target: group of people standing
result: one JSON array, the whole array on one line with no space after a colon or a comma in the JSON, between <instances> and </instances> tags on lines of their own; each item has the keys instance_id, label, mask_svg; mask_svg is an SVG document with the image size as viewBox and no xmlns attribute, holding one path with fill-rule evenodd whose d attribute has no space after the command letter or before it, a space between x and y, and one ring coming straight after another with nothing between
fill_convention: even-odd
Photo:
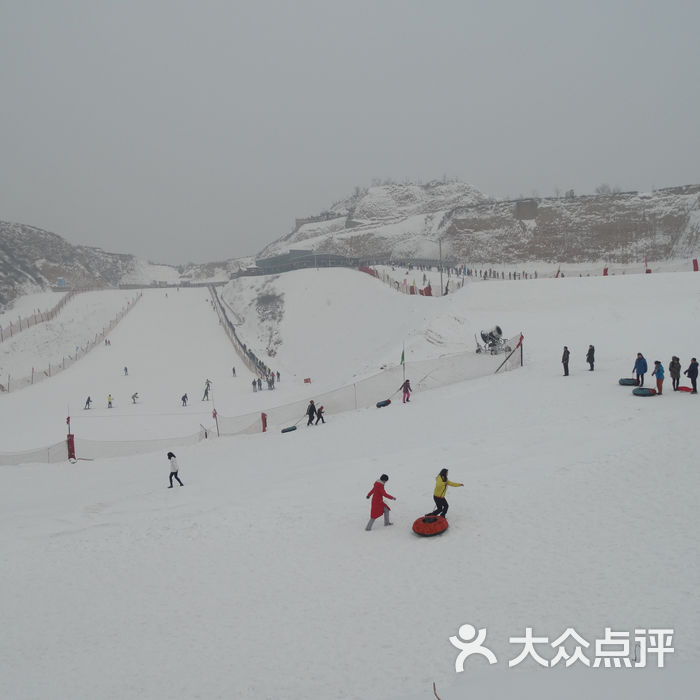
<instances>
[{"instance_id":1,"label":"group of people standing","mask_svg":"<svg viewBox=\"0 0 700 700\"><path fill-rule=\"evenodd\" d=\"M635 374L636 384L639 388L644 386L644 377L648 370L648 364L646 359L642 353L638 353L634 364L633 371ZM678 391L679 387L682 367L679 357L673 355L668 367L669 373L672 380L672 387L674 391ZM690 393L697 394L698 361L693 356L687 369L683 372L691 381L692 388ZM659 360L655 360L652 376L656 378L656 391L657 395L662 395L663 385L665 377L665 371L663 365Z\"/></svg>"},{"instance_id":2,"label":"group of people standing","mask_svg":"<svg viewBox=\"0 0 700 700\"><path fill-rule=\"evenodd\" d=\"M275 372L271 370L266 374L265 373L264 378L267 384L267 388L270 390L274 390L275 386L275 381L279 383L281 378L279 371ZM263 377L259 376L260 377L252 379L252 387L254 392L262 390L262 385Z\"/></svg>"},{"instance_id":3,"label":"group of people standing","mask_svg":"<svg viewBox=\"0 0 700 700\"><path fill-rule=\"evenodd\" d=\"M648 370L648 363L642 353L637 353L633 369L637 387L644 387L644 377ZM669 374L672 380L672 387L674 391L678 391L680 382L682 366L679 357L674 355L668 366ZM663 395L663 384L665 377L665 371L661 361L655 359L652 374L656 381L656 395ZM692 388L690 393L697 394L698 360L693 356L688 367L683 373L690 379ZM569 376L569 364L570 352L567 346L564 346L561 362L563 366L564 376ZM586 361L589 365L589 371L594 371L595 351L593 344L589 346L586 356Z\"/></svg>"},{"instance_id":4,"label":"group of people standing","mask_svg":"<svg viewBox=\"0 0 700 700\"><path fill-rule=\"evenodd\" d=\"M370 517L365 529L369 532L372 528L375 520L384 516L384 526L394 525L390 520L390 509L383 499L398 500L387 492L385 486L389 476L383 473L375 483L366 497L368 499L372 498ZM449 507L448 503L445 497L448 486L457 487L463 487L463 483L452 482L448 478L448 469L443 467L437 476L433 497L436 507L432 512L426 514L426 516L438 516L445 517Z\"/></svg>"},{"instance_id":5,"label":"group of people standing","mask_svg":"<svg viewBox=\"0 0 700 700\"><path fill-rule=\"evenodd\" d=\"M564 372L564 376L569 376L569 364L570 352L567 346L564 346L561 363L562 362ZM589 365L589 371L594 371L595 355L595 347L591 344L588 349L586 356L586 361Z\"/></svg>"}]
</instances>

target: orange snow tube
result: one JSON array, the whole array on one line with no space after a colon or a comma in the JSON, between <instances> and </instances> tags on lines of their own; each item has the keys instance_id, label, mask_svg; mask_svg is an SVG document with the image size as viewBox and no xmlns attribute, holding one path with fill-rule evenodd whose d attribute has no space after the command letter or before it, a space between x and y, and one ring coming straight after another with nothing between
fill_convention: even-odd
<instances>
[{"instance_id":1,"label":"orange snow tube","mask_svg":"<svg viewBox=\"0 0 700 700\"><path fill-rule=\"evenodd\" d=\"M442 516L425 515L419 518L413 523L413 531L420 536L428 537L440 534L448 528L448 521Z\"/></svg>"}]
</instances>

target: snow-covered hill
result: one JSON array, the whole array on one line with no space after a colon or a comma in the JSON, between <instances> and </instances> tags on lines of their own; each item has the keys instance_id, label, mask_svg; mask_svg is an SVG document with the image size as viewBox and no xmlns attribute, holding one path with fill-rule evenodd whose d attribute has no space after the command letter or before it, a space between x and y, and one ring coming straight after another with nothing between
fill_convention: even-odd
<instances>
[{"instance_id":1,"label":"snow-covered hill","mask_svg":"<svg viewBox=\"0 0 700 700\"><path fill-rule=\"evenodd\" d=\"M522 262L577 263L595 260L618 263L696 257L700 254L700 185L669 188L647 193L615 193L576 197L522 199L513 201L493 201L469 186L459 183L435 183L422 187L411 185L383 185L360 191L317 217L297 220L294 231L263 249L259 257L278 255L299 248L346 255L351 257L404 259L421 258L438 259L441 243L443 257L470 264L515 263Z\"/></svg>"},{"instance_id":2,"label":"snow-covered hill","mask_svg":"<svg viewBox=\"0 0 700 700\"><path fill-rule=\"evenodd\" d=\"M219 263L182 265L177 267L152 263L128 254L110 253L94 247L71 245L59 235L27 225L0 221L0 310L7 308L16 297L47 290L62 279L67 288L98 288L131 285L147 286L155 283L180 284L228 280L232 274L249 265L251 259L242 259L223 261Z\"/></svg>"}]
</instances>

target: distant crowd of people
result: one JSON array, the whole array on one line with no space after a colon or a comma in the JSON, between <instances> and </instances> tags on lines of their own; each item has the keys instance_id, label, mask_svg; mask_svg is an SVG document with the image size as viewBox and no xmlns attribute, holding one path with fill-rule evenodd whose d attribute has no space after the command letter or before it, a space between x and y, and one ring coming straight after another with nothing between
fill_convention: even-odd
<instances>
[{"instance_id":1,"label":"distant crowd of people","mask_svg":"<svg viewBox=\"0 0 700 700\"><path fill-rule=\"evenodd\" d=\"M644 377L648 370L648 364L646 359L640 351L637 355L632 372L635 372L636 385L640 387L644 387ZM674 391L679 391L681 372L682 368L680 358L674 355L671 360L668 367L669 373L672 380L672 387ZM692 357L688 367L683 373L691 381L691 394L697 394L698 363L696 358ZM662 395L663 385L665 377L665 371L661 361L655 360L652 376L656 378L656 395Z\"/></svg>"},{"instance_id":2,"label":"distant crowd of people","mask_svg":"<svg viewBox=\"0 0 700 700\"><path fill-rule=\"evenodd\" d=\"M686 370L682 371L682 365L679 357L674 355L668 365L668 371L672 381L672 387L674 391L679 391L681 374L685 375L691 382L691 388L690 393L697 394L698 363L696 357L692 358ZM636 357L632 371L635 375L635 386L644 387L644 379L649 367L646 359L640 351ZM660 360L655 360L651 375L655 378L657 395L663 395L663 385L665 377L665 370ZM569 376L569 364L570 352L567 346L564 346L561 361L563 368L564 376ZM589 365L589 371L594 371L595 355L594 345L589 345L585 360Z\"/></svg>"}]
</instances>

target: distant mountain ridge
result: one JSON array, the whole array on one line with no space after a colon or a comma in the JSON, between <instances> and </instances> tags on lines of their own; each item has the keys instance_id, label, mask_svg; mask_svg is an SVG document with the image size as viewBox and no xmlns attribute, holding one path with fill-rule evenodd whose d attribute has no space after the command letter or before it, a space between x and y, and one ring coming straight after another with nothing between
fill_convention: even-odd
<instances>
[{"instance_id":1,"label":"distant mountain ridge","mask_svg":"<svg viewBox=\"0 0 700 700\"><path fill-rule=\"evenodd\" d=\"M291 249L306 249L355 257L420 258L438 258L440 245L444 257L481 264L512 263L541 260L551 262L584 262L594 260L628 262L647 258L656 260L697 256L700 251L700 185L673 187L647 193L631 192L575 196L570 191L565 197L533 198L497 202L465 183L443 182L426 185L383 185L356 192L352 197L334 205L319 216L296 220L294 230L263 249L258 257L263 258L286 253Z\"/></svg>"},{"instance_id":2,"label":"distant mountain ridge","mask_svg":"<svg viewBox=\"0 0 700 700\"><path fill-rule=\"evenodd\" d=\"M181 283L214 280L228 280L231 273L237 271L242 264L238 261L231 261L198 265L192 264L175 267L150 263L129 254L108 253L99 248L70 244L59 235L29 225L0 221L0 307L4 307L19 295L39 291L56 285L59 279L63 279L68 288L103 287L116 287L122 284L150 285L154 282Z\"/></svg>"},{"instance_id":3,"label":"distant mountain ridge","mask_svg":"<svg viewBox=\"0 0 700 700\"><path fill-rule=\"evenodd\" d=\"M631 192L559 197L496 201L465 182L443 181L425 184L387 184L361 189L315 216L297 219L292 231L266 246L256 258L271 257L299 249L364 258L438 258L441 247L443 257L474 264L507 264L539 261L561 263L600 261L615 263L700 257L700 185L672 187L647 193ZM0 306L5 306L18 295L51 287L62 277L68 287L115 287L121 284L147 285L160 282L179 284L208 281L225 281L252 262L251 258L231 259L220 262L174 266L154 264L128 254L109 253L94 247L72 245L56 234L25 224L0 221Z\"/></svg>"}]
</instances>

